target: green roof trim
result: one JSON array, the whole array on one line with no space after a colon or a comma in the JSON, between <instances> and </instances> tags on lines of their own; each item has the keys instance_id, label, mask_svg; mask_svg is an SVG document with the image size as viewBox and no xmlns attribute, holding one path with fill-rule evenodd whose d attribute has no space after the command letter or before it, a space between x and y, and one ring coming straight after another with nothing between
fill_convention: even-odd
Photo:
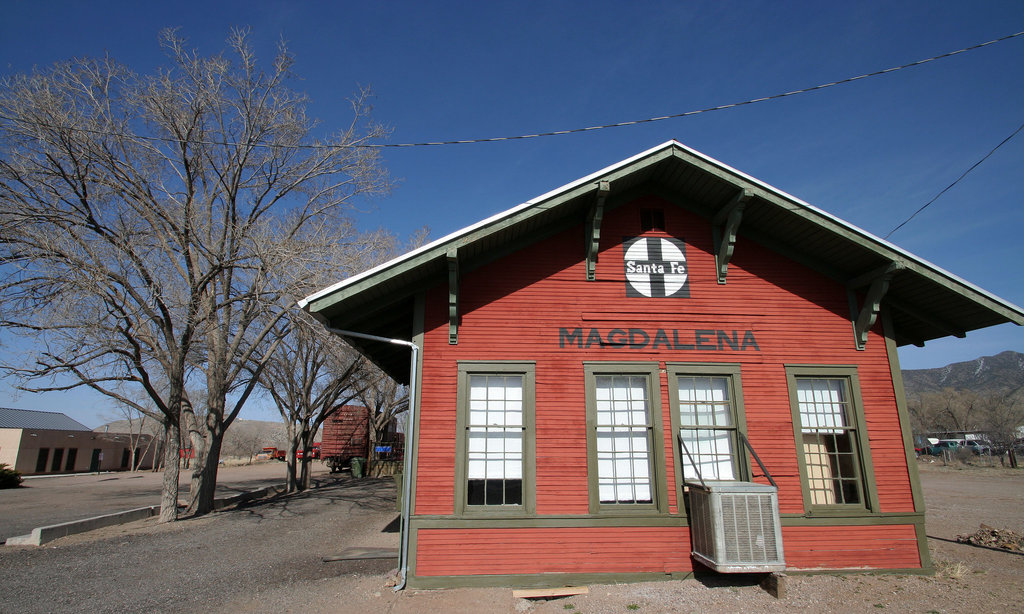
<instances>
[{"instance_id":1,"label":"green roof trim","mask_svg":"<svg viewBox=\"0 0 1024 614\"><path fill-rule=\"evenodd\" d=\"M898 268L881 303L892 300L897 344L922 344L926 341L1008 322L1024 326L1024 310L892 244L803 201L673 140L662 144L558 188L304 298L298 305L337 328L358 327L368 333L407 337L411 329L413 296L430 286L448 281L448 253L457 249L460 274L571 225L585 224L602 186L610 186L606 208L621 204L624 198L645 192L662 196L713 220L740 192L749 195L737 233L800 262L845 285L894 263ZM580 242L580 259L587 259L585 241ZM370 344L363 349L375 354ZM406 366L398 363L398 374ZM401 314L394 310L401 303Z\"/></svg>"}]
</instances>

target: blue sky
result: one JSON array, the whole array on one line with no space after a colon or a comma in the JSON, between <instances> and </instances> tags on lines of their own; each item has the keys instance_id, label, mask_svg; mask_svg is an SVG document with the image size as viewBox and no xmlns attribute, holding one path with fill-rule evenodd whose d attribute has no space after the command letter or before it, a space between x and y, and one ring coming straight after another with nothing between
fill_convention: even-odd
<instances>
[{"instance_id":1,"label":"blue sky","mask_svg":"<svg viewBox=\"0 0 1024 614\"><path fill-rule=\"evenodd\" d=\"M767 96L908 63L1024 30L1024 2L1003 2L481 2L27 2L0 0L0 74L11 75L75 56L111 55L139 71L151 71L164 61L156 36L163 27L177 27L202 54L217 53L232 26L250 26L258 53L267 61L282 38L297 58L295 87L312 96L311 112L328 132L347 124L347 98L361 85L376 91L375 118L393 128L392 143L508 136L642 119ZM1024 123L1024 36L930 64L803 95L691 117L573 135L496 143L386 150L386 166L399 182L391 195L361 204L360 223L406 235L427 224L436 238L672 138L882 237ZM1024 134L1020 134L892 238L896 244L1013 303L1023 306ZM1024 329L1007 325L900 351L904 369L934 367L1009 350L1024 351ZM0 381L0 405L65 412L92 426L110 412L103 400L82 395L12 396L8 386ZM254 407L247 417L274 417Z\"/></svg>"}]
</instances>

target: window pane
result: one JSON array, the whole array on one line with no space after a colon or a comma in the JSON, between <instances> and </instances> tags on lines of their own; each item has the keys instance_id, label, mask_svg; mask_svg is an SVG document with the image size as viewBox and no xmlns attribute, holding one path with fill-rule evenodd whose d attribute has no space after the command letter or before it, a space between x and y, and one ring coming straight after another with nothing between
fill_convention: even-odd
<instances>
[{"instance_id":1,"label":"window pane","mask_svg":"<svg viewBox=\"0 0 1024 614\"><path fill-rule=\"evenodd\" d=\"M519 505L522 501L522 444L523 432L522 397L523 375L470 375L470 403L467 430L467 505Z\"/></svg>"},{"instance_id":2,"label":"window pane","mask_svg":"<svg viewBox=\"0 0 1024 614\"><path fill-rule=\"evenodd\" d=\"M650 420L646 376L595 376L597 429L595 434L597 455L598 492L601 503L651 503Z\"/></svg>"},{"instance_id":3,"label":"window pane","mask_svg":"<svg viewBox=\"0 0 1024 614\"><path fill-rule=\"evenodd\" d=\"M679 411L682 440L693 461L683 453L683 473L685 479L696 479L699 475L705 479L724 480L737 479L737 464L734 409L730 394L729 376L678 376Z\"/></svg>"},{"instance_id":4,"label":"window pane","mask_svg":"<svg viewBox=\"0 0 1024 614\"><path fill-rule=\"evenodd\" d=\"M811 505L862 504L863 499L855 439L856 431L850 421L850 407L845 378L811 378L796 379L799 415L803 437L802 448L808 481Z\"/></svg>"}]
</instances>

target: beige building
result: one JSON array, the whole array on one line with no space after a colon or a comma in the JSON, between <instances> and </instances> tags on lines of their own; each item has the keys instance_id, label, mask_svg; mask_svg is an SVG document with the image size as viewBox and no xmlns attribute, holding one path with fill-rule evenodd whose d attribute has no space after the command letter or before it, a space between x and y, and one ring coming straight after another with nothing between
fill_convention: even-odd
<instances>
[{"instance_id":1,"label":"beige building","mask_svg":"<svg viewBox=\"0 0 1024 614\"><path fill-rule=\"evenodd\" d=\"M131 436L127 433L111 433L95 432L62 413L4 408L0 408L0 462L26 475L126 470L130 469L133 463L132 447L134 442L135 452L134 464L140 468L151 468L155 451L150 435Z\"/></svg>"}]
</instances>

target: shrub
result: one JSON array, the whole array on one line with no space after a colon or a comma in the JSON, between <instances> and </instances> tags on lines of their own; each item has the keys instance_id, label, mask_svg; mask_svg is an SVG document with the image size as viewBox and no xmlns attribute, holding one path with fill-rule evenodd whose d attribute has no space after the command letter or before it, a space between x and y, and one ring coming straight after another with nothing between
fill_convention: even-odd
<instances>
[{"instance_id":1,"label":"shrub","mask_svg":"<svg viewBox=\"0 0 1024 614\"><path fill-rule=\"evenodd\" d=\"M21 474L3 463L0 463L0 489L21 487L22 479Z\"/></svg>"}]
</instances>

